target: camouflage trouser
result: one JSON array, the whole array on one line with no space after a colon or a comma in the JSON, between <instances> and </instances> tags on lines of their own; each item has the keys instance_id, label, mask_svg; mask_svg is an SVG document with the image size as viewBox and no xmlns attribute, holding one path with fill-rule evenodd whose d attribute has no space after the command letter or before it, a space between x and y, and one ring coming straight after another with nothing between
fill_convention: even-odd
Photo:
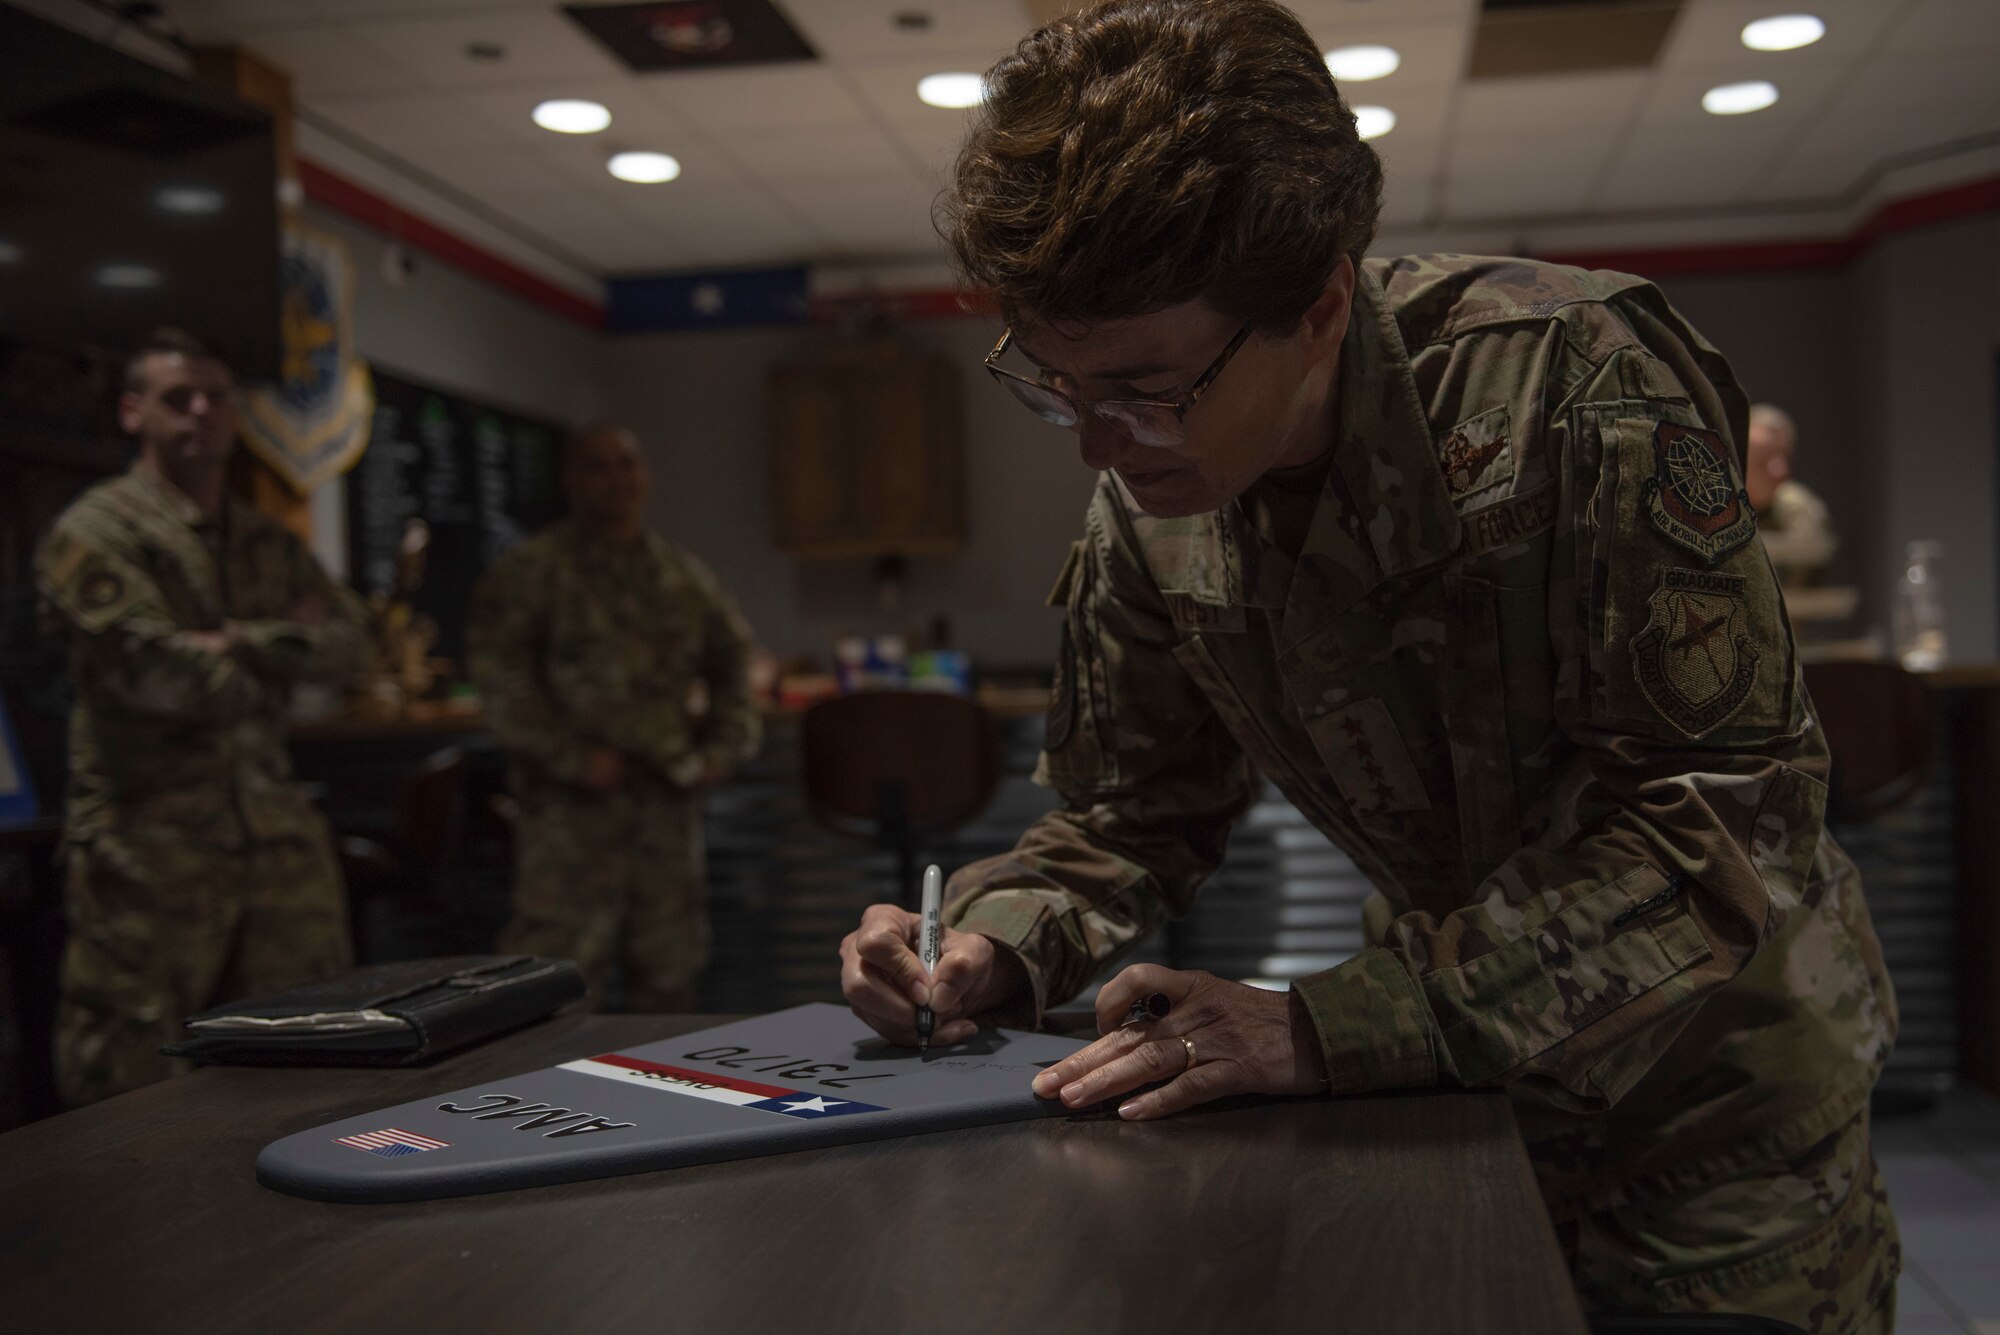
<instances>
[{"instance_id":1,"label":"camouflage trouser","mask_svg":"<svg viewBox=\"0 0 2000 1335\"><path fill-rule=\"evenodd\" d=\"M276 990L350 968L352 959L343 885L324 827L289 840L256 842L237 849L203 848L168 831L89 837L69 848L65 894L69 931L62 968L62 993L56 1028L56 1071L61 1096L74 1107L186 1072L191 1063L159 1055L158 1047L183 1039L182 1018L226 1000Z\"/></svg>"},{"instance_id":2,"label":"camouflage trouser","mask_svg":"<svg viewBox=\"0 0 2000 1335\"><path fill-rule=\"evenodd\" d=\"M1813 1335L1888 1335L1893 1329L1900 1248L1896 1223L1870 1150L1866 1111L1790 1162L1738 1170L1669 1193L1645 1195L1558 1221L1586 1310L1594 1313L1725 1312L1779 1318Z\"/></svg>"},{"instance_id":3,"label":"camouflage trouser","mask_svg":"<svg viewBox=\"0 0 2000 1335\"><path fill-rule=\"evenodd\" d=\"M595 1002L601 1005L614 967L622 969L627 1010L650 1013L694 1011L697 983L708 958L710 939L699 800L681 793L650 787L605 794L526 792L521 794L512 918L499 937L500 950L572 959L583 973Z\"/></svg>"}]
</instances>

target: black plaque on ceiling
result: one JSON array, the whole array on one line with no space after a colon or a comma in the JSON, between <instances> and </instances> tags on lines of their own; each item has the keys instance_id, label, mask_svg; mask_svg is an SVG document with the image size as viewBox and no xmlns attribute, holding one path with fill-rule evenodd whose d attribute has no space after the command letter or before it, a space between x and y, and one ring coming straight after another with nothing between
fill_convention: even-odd
<instances>
[{"instance_id":1,"label":"black plaque on ceiling","mask_svg":"<svg viewBox=\"0 0 2000 1335\"><path fill-rule=\"evenodd\" d=\"M398 555L409 519L422 519L431 528L424 578L413 605L436 621L440 634L435 652L463 663L465 624L473 587L488 565L514 542L560 515L563 507L557 478L562 427L480 403L375 369L373 373L377 404L369 447L346 479L350 580L363 595L386 594L396 586Z\"/></svg>"},{"instance_id":2,"label":"black plaque on ceiling","mask_svg":"<svg viewBox=\"0 0 2000 1335\"><path fill-rule=\"evenodd\" d=\"M651 3L564 6L564 12L633 70L644 72L729 65L815 60L817 55L769 0L655 0Z\"/></svg>"}]
</instances>

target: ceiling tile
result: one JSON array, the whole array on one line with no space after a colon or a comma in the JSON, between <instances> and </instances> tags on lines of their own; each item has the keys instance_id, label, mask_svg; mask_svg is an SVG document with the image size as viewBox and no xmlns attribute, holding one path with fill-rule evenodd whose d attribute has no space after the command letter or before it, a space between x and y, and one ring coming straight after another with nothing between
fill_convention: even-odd
<instances>
[{"instance_id":1,"label":"ceiling tile","mask_svg":"<svg viewBox=\"0 0 2000 1335\"><path fill-rule=\"evenodd\" d=\"M1887 55L1962 55L1975 51L2000 52L2000 7L1991 0L1917 0L1889 32L1882 51Z\"/></svg>"},{"instance_id":2,"label":"ceiling tile","mask_svg":"<svg viewBox=\"0 0 2000 1335\"><path fill-rule=\"evenodd\" d=\"M1823 202L1836 201L1857 191L1867 179L1905 155L1918 153L1975 130L1981 117L1977 112L1940 113L1924 120L1880 116L1871 108L1858 105L1840 108L1813 123L1789 148L1786 154L1751 191L1751 197L1768 202L1777 200Z\"/></svg>"},{"instance_id":3,"label":"ceiling tile","mask_svg":"<svg viewBox=\"0 0 2000 1335\"><path fill-rule=\"evenodd\" d=\"M1484 139L1562 133L1580 129L1594 135L1627 123L1646 90L1650 76L1644 72L1623 71L1525 79L1468 80L1458 92L1455 120L1456 134Z\"/></svg>"},{"instance_id":4,"label":"ceiling tile","mask_svg":"<svg viewBox=\"0 0 2000 1335\"><path fill-rule=\"evenodd\" d=\"M637 199L628 212L642 224L662 226L680 241L692 266L713 267L798 263L813 259L822 247L816 235L795 212L763 191L749 187L717 187L711 190L664 193Z\"/></svg>"},{"instance_id":5,"label":"ceiling tile","mask_svg":"<svg viewBox=\"0 0 2000 1335\"><path fill-rule=\"evenodd\" d=\"M1750 124L1759 121L1802 122L1826 104L1828 95L1836 91L1846 72L1822 67L1796 67L1786 74L1771 73L1770 77L1779 90L1780 100L1771 108L1739 116L1715 116L1702 109L1702 95L1710 88L1737 78L1695 69L1663 72L1656 77L1640 111L1638 123L1641 128L1691 126L1712 123Z\"/></svg>"},{"instance_id":6,"label":"ceiling tile","mask_svg":"<svg viewBox=\"0 0 2000 1335\"><path fill-rule=\"evenodd\" d=\"M1927 58L1884 56L1857 68L1843 80L1831 105L1835 107L1865 109L1881 117L1903 116L1920 120L1925 113L1946 109L1976 109L1992 101L1995 89L1996 59L1990 54L1967 53Z\"/></svg>"},{"instance_id":7,"label":"ceiling tile","mask_svg":"<svg viewBox=\"0 0 2000 1335\"><path fill-rule=\"evenodd\" d=\"M787 178L799 180L892 176L911 167L908 152L886 132L872 125L843 128L746 132L727 137L727 150L749 175L775 183Z\"/></svg>"},{"instance_id":8,"label":"ceiling tile","mask_svg":"<svg viewBox=\"0 0 2000 1335\"><path fill-rule=\"evenodd\" d=\"M1468 23L1414 25L1399 7L1392 22L1387 10L1351 7L1332 19L1308 26L1322 52L1341 46L1365 44L1387 45L1397 52L1402 62L1393 74L1377 80L1342 82L1341 93L1351 100L1379 100L1374 90L1397 96L1413 89L1449 86L1462 79L1470 45L1472 25Z\"/></svg>"},{"instance_id":9,"label":"ceiling tile","mask_svg":"<svg viewBox=\"0 0 2000 1335\"><path fill-rule=\"evenodd\" d=\"M671 152L691 135L687 123L649 98L632 80L620 78L575 78L537 81L500 88L469 89L455 95L459 105L507 141L535 148L556 144L593 145L604 154L626 148L648 148ZM598 101L612 114L611 126L593 135L563 135L540 128L531 117L538 103L552 98L579 98Z\"/></svg>"},{"instance_id":10,"label":"ceiling tile","mask_svg":"<svg viewBox=\"0 0 2000 1335\"><path fill-rule=\"evenodd\" d=\"M1738 136L1725 139L1698 129L1694 131L1652 131L1638 135L1620 145L1603 176L1593 202L1596 211L1613 214L1655 211L1680 211L1739 202L1770 157L1773 145L1769 137L1753 142Z\"/></svg>"},{"instance_id":11,"label":"ceiling tile","mask_svg":"<svg viewBox=\"0 0 2000 1335\"><path fill-rule=\"evenodd\" d=\"M347 30L388 57L419 69L426 84L439 87L465 87L527 82L537 80L622 76L627 72L608 52L554 9L528 10L495 9L427 18L355 21ZM497 43L506 54L498 61L475 60L465 54L469 43Z\"/></svg>"},{"instance_id":12,"label":"ceiling tile","mask_svg":"<svg viewBox=\"0 0 2000 1335\"><path fill-rule=\"evenodd\" d=\"M509 139L455 94L426 93L416 95L361 98L316 98L302 104L307 111L324 117L343 129L375 145L404 155L417 150L491 149L503 147Z\"/></svg>"},{"instance_id":13,"label":"ceiling tile","mask_svg":"<svg viewBox=\"0 0 2000 1335\"><path fill-rule=\"evenodd\" d=\"M878 256L934 252L940 247L931 222L931 208L936 192L912 172L878 179L800 184L783 192L787 201L804 214L815 231L836 253L848 256Z\"/></svg>"},{"instance_id":14,"label":"ceiling tile","mask_svg":"<svg viewBox=\"0 0 2000 1335\"><path fill-rule=\"evenodd\" d=\"M409 151L403 155L410 162L460 190L485 198L503 192L561 192L569 183L567 176L553 163L509 146L484 149L429 149Z\"/></svg>"},{"instance_id":15,"label":"ceiling tile","mask_svg":"<svg viewBox=\"0 0 2000 1335\"><path fill-rule=\"evenodd\" d=\"M919 81L929 73L968 69L966 65L912 63L851 69L843 72L856 96L877 114L895 124L909 124L919 128L942 124L966 124L973 113L969 110L948 109L929 106L920 100L917 91Z\"/></svg>"},{"instance_id":16,"label":"ceiling tile","mask_svg":"<svg viewBox=\"0 0 2000 1335\"><path fill-rule=\"evenodd\" d=\"M1846 66L1867 58L1878 46L1883 32L1895 20L1900 6L1887 0L1814 0L1794 7L1821 17L1828 27L1825 35L1812 45L1789 52L1754 52L1742 44L1741 33L1747 22L1788 10L1779 0L1697 0L1684 6L1662 53L1659 68L1666 70L1701 70L1715 74L1718 82L1754 78L1779 80L1801 68Z\"/></svg>"},{"instance_id":17,"label":"ceiling tile","mask_svg":"<svg viewBox=\"0 0 2000 1335\"><path fill-rule=\"evenodd\" d=\"M820 128L862 124L869 118L839 76L825 67L797 64L776 66L691 71L651 75L639 81L645 95L697 127L716 133L810 127Z\"/></svg>"},{"instance_id":18,"label":"ceiling tile","mask_svg":"<svg viewBox=\"0 0 2000 1335\"><path fill-rule=\"evenodd\" d=\"M1356 0L1291 0L1287 5L1316 36L1322 31L1343 23L1373 21L1379 15L1385 17L1390 5L1381 0L1358 4ZM1394 0L1393 9L1398 23L1437 23L1458 22L1470 27L1480 12L1480 0Z\"/></svg>"},{"instance_id":19,"label":"ceiling tile","mask_svg":"<svg viewBox=\"0 0 2000 1335\"><path fill-rule=\"evenodd\" d=\"M1527 137L1468 142L1460 140L1446 149L1443 212L1450 223L1499 218L1533 218L1566 216L1581 211L1599 176L1600 158L1594 155L1586 162L1550 154L1549 146Z\"/></svg>"},{"instance_id":20,"label":"ceiling tile","mask_svg":"<svg viewBox=\"0 0 2000 1335\"><path fill-rule=\"evenodd\" d=\"M291 74L295 96L308 101L321 97L375 94L406 94L428 86L419 69L338 28L306 28L249 35L241 44Z\"/></svg>"},{"instance_id":21,"label":"ceiling tile","mask_svg":"<svg viewBox=\"0 0 2000 1335\"><path fill-rule=\"evenodd\" d=\"M975 60L974 69L983 70L1011 50L1032 28L1024 7L1012 0L928 0L916 5L907 0L777 0L795 26L823 57L854 67L927 61L941 56ZM900 29L893 22L896 13L915 9L932 17L929 28L918 33Z\"/></svg>"}]
</instances>

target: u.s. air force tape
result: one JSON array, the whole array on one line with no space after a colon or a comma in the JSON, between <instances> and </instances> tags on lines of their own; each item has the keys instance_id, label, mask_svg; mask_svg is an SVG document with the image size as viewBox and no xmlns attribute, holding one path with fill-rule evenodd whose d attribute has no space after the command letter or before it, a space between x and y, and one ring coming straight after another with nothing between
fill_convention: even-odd
<instances>
[{"instance_id":1,"label":"u.s. air force tape","mask_svg":"<svg viewBox=\"0 0 2000 1335\"><path fill-rule=\"evenodd\" d=\"M1042 1067L1082 1048L1079 1040L1002 1030L924 1055L886 1042L843 1007L814 1004L615 1052L585 1055L548 1069L491 1081L346 1119L272 1142L257 1157L257 1177L267 1185L293 1194L334 1201L403 1201L488 1192L1025 1119L1069 1111L1032 1093L1029 1083Z\"/></svg>"}]
</instances>

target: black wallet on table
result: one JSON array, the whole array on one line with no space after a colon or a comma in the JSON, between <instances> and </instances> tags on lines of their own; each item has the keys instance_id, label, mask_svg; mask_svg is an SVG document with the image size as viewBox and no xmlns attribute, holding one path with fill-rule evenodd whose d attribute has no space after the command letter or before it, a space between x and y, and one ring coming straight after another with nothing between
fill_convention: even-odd
<instances>
[{"instance_id":1,"label":"black wallet on table","mask_svg":"<svg viewBox=\"0 0 2000 1335\"><path fill-rule=\"evenodd\" d=\"M188 1038L162 1052L212 1063L272 1065L416 1066L539 1020L584 995L586 985L570 961L517 955L435 958L376 965L265 996L234 1001L187 1018Z\"/></svg>"}]
</instances>

